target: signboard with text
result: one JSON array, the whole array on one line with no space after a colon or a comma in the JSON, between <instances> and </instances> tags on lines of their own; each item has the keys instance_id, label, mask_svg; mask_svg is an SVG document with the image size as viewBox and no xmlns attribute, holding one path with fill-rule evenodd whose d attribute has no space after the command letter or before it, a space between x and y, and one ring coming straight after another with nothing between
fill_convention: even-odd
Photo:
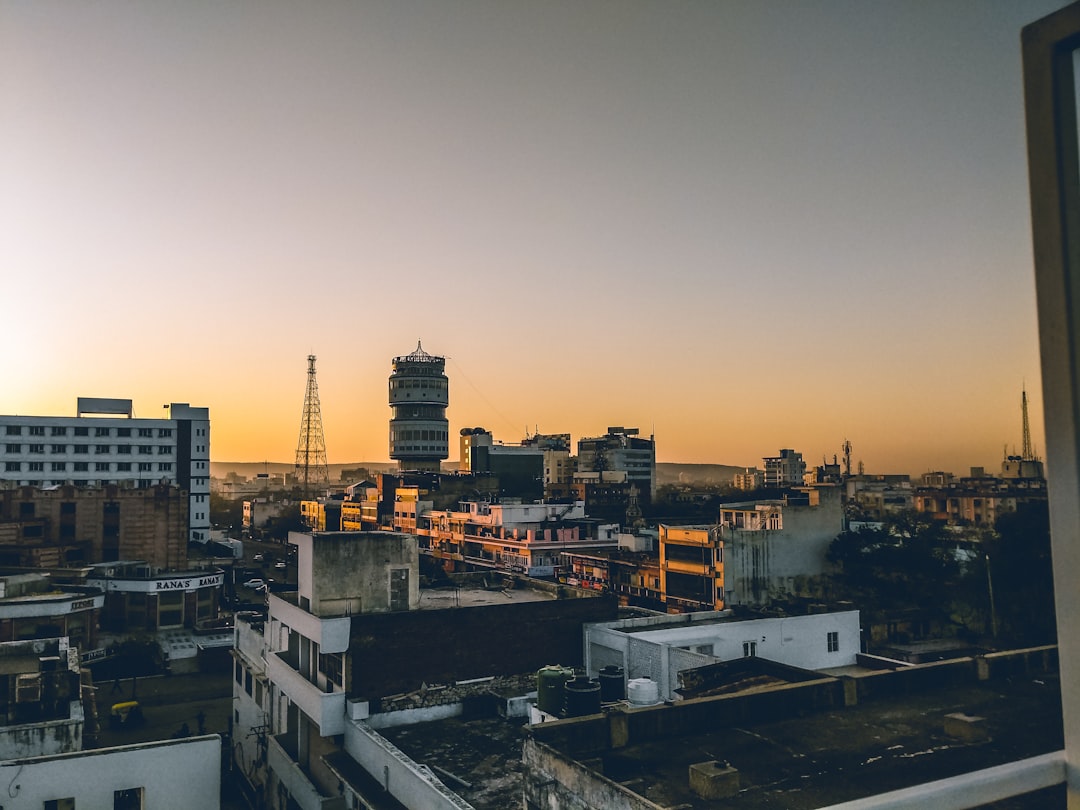
<instances>
[{"instance_id":1,"label":"signboard with text","mask_svg":"<svg viewBox=\"0 0 1080 810\"><path fill-rule=\"evenodd\" d=\"M168 591L190 592L210 587L223 586L224 574L219 572L200 575L177 577L163 577L152 579L135 579L113 578L87 580L87 584L109 591L156 593Z\"/></svg>"}]
</instances>

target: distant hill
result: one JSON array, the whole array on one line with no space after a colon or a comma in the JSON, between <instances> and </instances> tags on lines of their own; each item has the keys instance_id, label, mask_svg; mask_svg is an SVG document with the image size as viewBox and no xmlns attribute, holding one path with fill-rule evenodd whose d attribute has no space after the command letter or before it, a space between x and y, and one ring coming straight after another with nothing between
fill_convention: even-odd
<instances>
[{"instance_id":1,"label":"distant hill","mask_svg":"<svg viewBox=\"0 0 1080 810\"><path fill-rule=\"evenodd\" d=\"M223 478L230 473L236 473L246 478L253 478L259 474L266 473L292 473L294 469L294 464L288 463L264 462L219 462L211 461L210 466L211 476ZM340 477L343 470L351 470L359 468L365 468L372 472L391 471L397 468L396 463L387 461L379 462L356 462L340 464L328 464L329 479L336 482Z\"/></svg>"},{"instance_id":2,"label":"distant hill","mask_svg":"<svg viewBox=\"0 0 1080 810\"><path fill-rule=\"evenodd\" d=\"M731 483L735 474L743 471L745 467L719 464L701 464L657 462L657 481L659 485L696 482L716 484ZM213 477L223 478L230 473L236 473L246 478L252 478L262 473L292 473L294 464L269 462L211 462L210 472ZM397 469L396 463L387 461L372 462L359 461L348 463L327 465L331 481L338 481L343 470L365 468L372 472L391 472ZM450 472L457 468L456 462L444 462L444 470Z\"/></svg>"}]
</instances>

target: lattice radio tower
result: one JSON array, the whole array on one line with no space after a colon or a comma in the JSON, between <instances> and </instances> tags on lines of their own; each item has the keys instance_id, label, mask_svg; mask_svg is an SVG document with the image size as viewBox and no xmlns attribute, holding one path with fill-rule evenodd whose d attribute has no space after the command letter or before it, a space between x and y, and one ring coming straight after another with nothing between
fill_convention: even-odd
<instances>
[{"instance_id":1,"label":"lattice radio tower","mask_svg":"<svg viewBox=\"0 0 1080 810\"><path fill-rule=\"evenodd\" d=\"M329 477L321 412L315 368L316 356L308 355L307 384L294 470L294 478L302 490L305 497L310 497L314 490L325 491L329 485Z\"/></svg>"}]
</instances>

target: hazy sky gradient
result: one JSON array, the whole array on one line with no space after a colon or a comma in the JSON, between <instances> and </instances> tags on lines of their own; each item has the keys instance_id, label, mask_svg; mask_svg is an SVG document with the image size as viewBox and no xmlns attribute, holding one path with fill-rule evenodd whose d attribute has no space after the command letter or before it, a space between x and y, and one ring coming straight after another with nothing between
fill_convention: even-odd
<instances>
[{"instance_id":1,"label":"hazy sky gradient","mask_svg":"<svg viewBox=\"0 0 1080 810\"><path fill-rule=\"evenodd\" d=\"M655 430L659 460L753 465L786 446L817 462L849 438L870 472L998 467L1004 446L1020 446L1020 386L1029 388L1035 443L1043 444L1019 49L1020 27L1064 5L1060 0L942 2L540 1L536 2L0 2L0 244L6 338L0 345L0 413L74 414L76 396L132 397L138 416L156 416L172 400L211 407L215 461L293 461L303 402L307 353L316 354L329 462L387 459L389 360L416 347L449 357L451 431L481 424L509 443L531 430L599 436L611 424Z\"/></svg>"}]
</instances>

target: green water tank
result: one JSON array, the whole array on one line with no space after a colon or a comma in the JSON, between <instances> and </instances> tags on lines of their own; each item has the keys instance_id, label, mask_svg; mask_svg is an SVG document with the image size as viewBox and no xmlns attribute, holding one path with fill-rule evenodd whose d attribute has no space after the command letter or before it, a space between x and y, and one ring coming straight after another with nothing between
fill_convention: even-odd
<instances>
[{"instance_id":1,"label":"green water tank","mask_svg":"<svg viewBox=\"0 0 1080 810\"><path fill-rule=\"evenodd\" d=\"M574 674L572 669L556 665L550 665L542 668L537 672L537 708L549 714L556 715L560 714L563 708L565 697L565 683L573 678Z\"/></svg>"}]
</instances>

